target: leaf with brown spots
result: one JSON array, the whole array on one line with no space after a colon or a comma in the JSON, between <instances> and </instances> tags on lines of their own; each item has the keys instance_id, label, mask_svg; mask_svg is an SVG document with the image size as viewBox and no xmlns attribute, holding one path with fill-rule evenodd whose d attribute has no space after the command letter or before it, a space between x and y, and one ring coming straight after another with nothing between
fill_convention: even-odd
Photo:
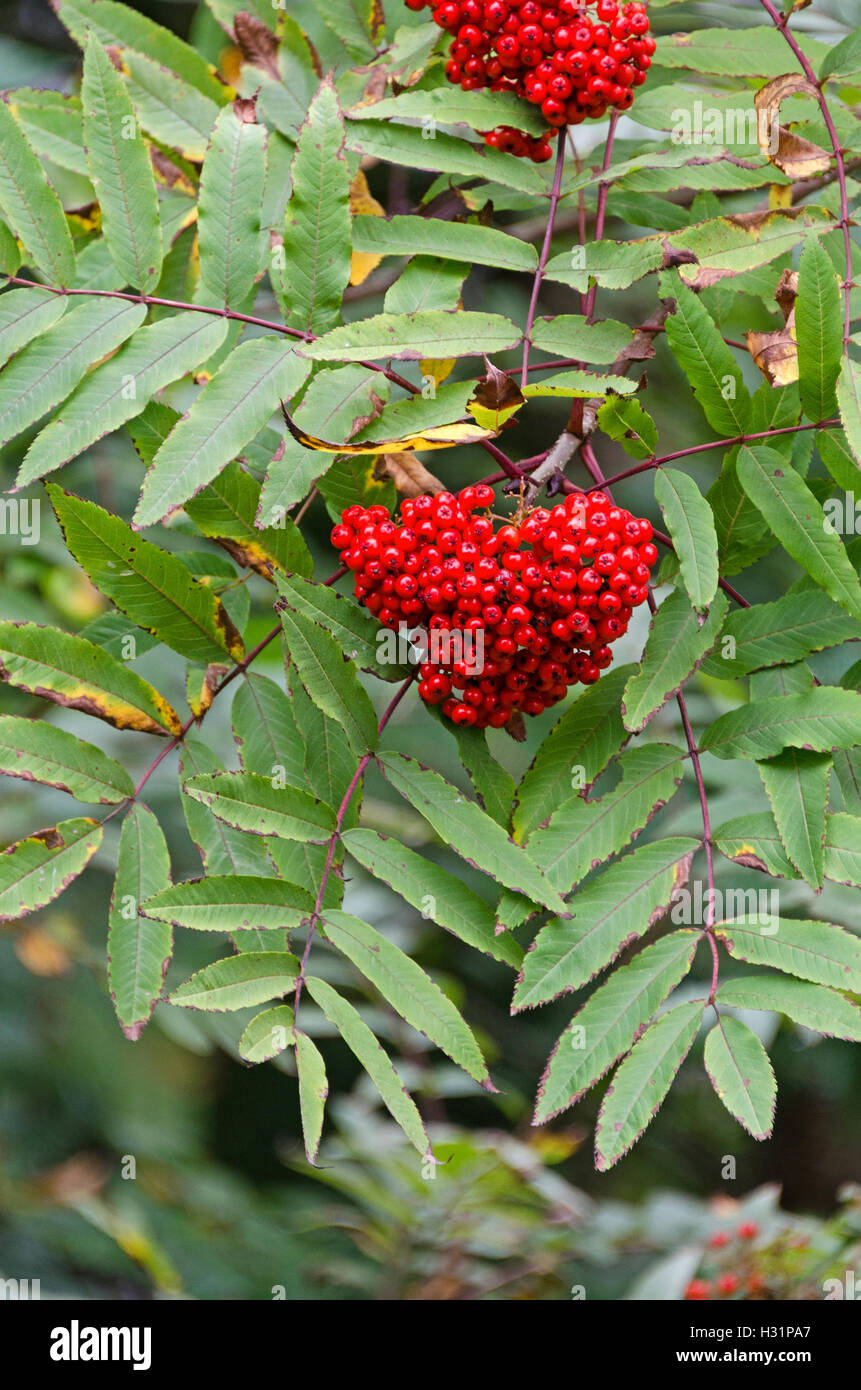
<instances>
[{"instance_id":1,"label":"leaf with brown spots","mask_svg":"<svg viewBox=\"0 0 861 1390\"><path fill-rule=\"evenodd\" d=\"M52 901L81 873L100 845L103 832L100 824L89 818L78 818L61 822L57 826L36 832L12 845L0 854L0 922L15 920L40 908Z\"/></svg>"}]
</instances>

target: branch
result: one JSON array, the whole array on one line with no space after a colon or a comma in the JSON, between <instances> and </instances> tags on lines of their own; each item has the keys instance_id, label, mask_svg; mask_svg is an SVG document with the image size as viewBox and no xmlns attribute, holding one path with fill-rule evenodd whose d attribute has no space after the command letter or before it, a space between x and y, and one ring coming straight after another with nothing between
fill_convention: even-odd
<instances>
[{"instance_id":1,"label":"branch","mask_svg":"<svg viewBox=\"0 0 861 1390\"><path fill-rule=\"evenodd\" d=\"M550 251L560 195L565 156L566 127L562 127L558 132L556 164L553 183L550 196L550 206L542 248L534 278L524 337L521 377L521 389L527 385L529 366L530 338L536 313L538 298Z\"/></svg>"},{"instance_id":2,"label":"branch","mask_svg":"<svg viewBox=\"0 0 861 1390\"><path fill-rule=\"evenodd\" d=\"M802 423L700 444L659 457L648 460L614 476L607 480L609 485L639 473L657 468L665 464L697 453L718 449L724 449L752 441L772 438L804 431L840 427L841 421L836 418L816 423Z\"/></svg>"},{"instance_id":3,"label":"branch","mask_svg":"<svg viewBox=\"0 0 861 1390\"><path fill-rule=\"evenodd\" d=\"M780 15L771 0L759 0L793 52L804 74L815 90L817 100L828 133L836 163L837 177L840 195L840 219L837 225L842 226L846 271L844 283L844 312L843 355L847 356L851 328L852 250L849 229L849 208L844 155L823 90L823 86L794 36L788 28L788 18Z\"/></svg>"},{"instance_id":4,"label":"branch","mask_svg":"<svg viewBox=\"0 0 861 1390\"><path fill-rule=\"evenodd\" d=\"M310 332L291 328L281 323L216 307L128 292L58 287L0 272L6 282L24 287L37 288L61 297L76 296L113 298L149 306L160 306L215 316L250 324L306 342L314 342L318 336ZM421 394L421 389L389 367L380 367L377 363L367 360L360 360L356 363L372 373L381 372L387 379L413 395ZM518 467L496 446L487 440L479 440L479 444L498 464L509 478L520 478Z\"/></svg>"},{"instance_id":5,"label":"branch","mask_svg":"<svg viewBox=\"0 0 861 1390\"><path fill-rule=\"evenodd\" d=\"M191 715L181 728L179 733L170 740L147 768L134 790L133 794L113 808L103 819L102 825L115 815L127 809L137 798L145 785L166 756L180 745L193 725L202 723L211 705L219 694L239 676L245 674L251 664L283 631L280 622L239 662L234 665L214 690L210 704L199 716ZM321 586L328 587L347 572L347 566L342 566L325 580L321 581Z\"/></svg>"}]
</instances>

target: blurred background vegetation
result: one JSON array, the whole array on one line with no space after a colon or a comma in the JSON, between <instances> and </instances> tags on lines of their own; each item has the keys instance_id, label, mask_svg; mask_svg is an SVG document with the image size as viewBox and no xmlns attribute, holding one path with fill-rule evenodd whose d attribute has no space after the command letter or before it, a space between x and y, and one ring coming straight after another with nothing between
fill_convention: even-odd
<instances>
[{"instance_id":1,"label":"blurred background vegetation","mask_svg":"<svg viewBox=\"0 0 861 1390\"><path fill-rule=\"evenodd\" d=\"M566 1298L677 1297L694 1274L740 1273L736 1296L823 1298L823 1280L858 1265L861 1199L852 1183L861 1171L861 1050L784 1025L777 1037L768 1015L749 1016L770 1047L781 1086L774 1140L757 1145L732 1121L710 1090L696 1048L646 1139L607 1176L593 1172L590 1138L602 1088L542 1133L528 1126L535 1084L551 1046L572 1012L571 1000L511 1020L509 972L421 919L381 885L359 876L349 885L349 904L407 948L452 993L479 1035L501 1093L486 1096L390 1016L374 1021L403 1058L404 1079L419 1100L445 1165L428 1178L381 1115L342 1044L326 1043L332 1100L317 1174L301 1158L296 1088L289 1056L251 1070L235 1060L235 1037L245 1020L159 1009L138 1043L127 1042L116 1024L105 982L105 934L119 824L115 819L93 868L48 909L0 930L0 1277L40 1278L43 1296L130 1298ZM100 615L104 604L68 556L45 505L38 547L0 536L0 615L81 630ZM0 89L23 85L76 89L79 58L45 0L0 0ZM126 434L105 440L64 472L63 484L128 518L143 469ZM709 437L670 355L661 343L648 371L663 450ZM70 813L63 794L6 778L0 803L0 844ZM194 42L229 75L231 46L203 4L166 0L135 6ZM176 796L176 761L166 758L146 794L167 832L176 880L201 872ZM714 825L742 812L762 795L755 768L706 760ZM466 304L525 318L526 283L477 267L467 285ZM816 900L803 884L781 884L782 908L857 926L857 901L831 883ZM705 23L759 23L758 5L687 4L655 13L658 34ZM751 601L778 596L798 575L792 560L776 550L738 581ZM372 191L388 207L417 203L431 179L381 167L368 171ZM825 39L858 21L857 0L832 0L799 14L799 26ZM254 575L236 588L233 603L249 605L247 645L272 627L271 589ZM0 711L50 718L91 738L91 721L0 686ZM406 701L390 729L395 746L416 756L439 729ZM161 647L136 663L173 700L183 699L183 662ZM508 436L515 458L546 447L560 427L559 406L532 410L528 436ZM532 721L526 745L494 734L494 751L517 776L559 712ZM725 335L775 326L760 302L739 294L726 297ZM147 739L101 727L100 744L140 776L152 755ZM369 778L363 811L368 824L410 832L380 778ZM604 310L637 324L654 309L654 279L649 277ZM686 785L665 814L662 834L699 833L699 807ZM317 502L304 524L321 576L334 569L325 509ZM691 686L691 713L702 725L727 706L728 689L704 680ZM229 699L214 705L202 732L208 747L230 760ZM178 943L169 983L211 959L211 949L188 932ZM649 475L620 484L619 499L636 513L655 514ZM445 481L461 485L487 471L470 455L453 451L439 469ZM721 861L718 887L761 887L759 876ZM435 766L455 781L464 781L453 739L443 739ZM352 299L357 316L381 309L377 273ZM30 435L0 455L1 486L8 487ZM839 651L811 659L815 670L833 680L851 660ZM448 850L425 840L427 828L417 817L413 843L453 869ZM543 312L575 309L571 292L548 285ZM309 0L296 0L290 9L327 48ZM721 456L708 454L696 466L703 487L717 475ZM602 440L605 472L625 469L627 457ZM212 547L178 531L170 544L208 556ZM271 648L255 669L280 680L279 657ZM627 635L620 660L639 655L643 626ZM673 738L674 707L655 720L655 735ZM644 232L613 219L607 233L617 239ZM225 581L219 555L201 570ZM750 195L726 200L733 211L753 205ZM627 122L621 138L642 140L642 129ZM584 155L596 132L577 133ZM395 24L401 0L385 0Z\"/></svg>"}]
</instances>

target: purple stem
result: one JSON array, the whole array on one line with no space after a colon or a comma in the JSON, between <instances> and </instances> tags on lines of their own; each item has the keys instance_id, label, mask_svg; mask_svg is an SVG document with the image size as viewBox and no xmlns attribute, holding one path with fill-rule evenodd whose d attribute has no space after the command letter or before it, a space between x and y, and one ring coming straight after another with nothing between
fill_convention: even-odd
<instances>
[{"instance_id":1,"label":"purple stem","mask_svg":"<svg viewBox=\"0 0 861 1390\"><path fill-rule=\"evenodd\" d=\"M534 278L524 337L521 377L521 389L527 385L529 368L530 339L536 313L539 294L548 259L553 236L557 209L560 197L565 154L566 127L562 127L558 132L556 162L553 183L550 196L550 207L543 245Z\"/></svg>"}]
</instances>

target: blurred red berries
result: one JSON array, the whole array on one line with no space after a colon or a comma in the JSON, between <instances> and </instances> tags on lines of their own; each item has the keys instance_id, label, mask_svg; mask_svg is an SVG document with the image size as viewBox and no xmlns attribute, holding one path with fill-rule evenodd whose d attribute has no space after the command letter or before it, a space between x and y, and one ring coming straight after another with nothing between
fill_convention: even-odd
<instances>
[{"instance_id":1,"label":"blurred red berries","mask_svg":"<svg viewBox=\"0 0 861 1390\"><path fill-rule=\"evenodd\" d=\"M706 1281L699 1279L695 1279L690 1281L685 1290L684 1297L685 1301L702 1301L710 1299L711 1295L711 1287Z\"/></svg>"}]
</instances>

